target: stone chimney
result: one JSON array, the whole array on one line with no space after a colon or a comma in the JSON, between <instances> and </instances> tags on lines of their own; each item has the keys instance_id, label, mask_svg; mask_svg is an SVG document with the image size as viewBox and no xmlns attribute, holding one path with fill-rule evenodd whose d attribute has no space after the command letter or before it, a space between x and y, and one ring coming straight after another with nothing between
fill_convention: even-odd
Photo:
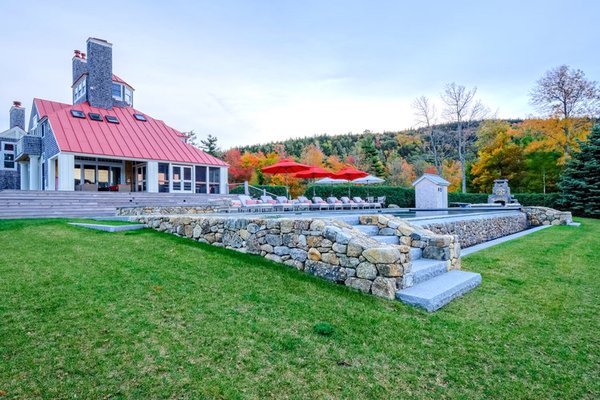
<instances>
[{"instance_id":1,"label":"stone chimney","mask_svg":"<svg viewBox=\"0 0 600 400\"><path fill-rule=\"evenodd\" d=\"M112 44L104 40L95 38L88 38L87 43L87 95L90 106L107 109L111 109L113 105L112 90Z\"/></svg>"},{"instance_id":2,"label":"stone chimney","mask_svg":"<svg viewBox=\"0 0 600 400\"><path fill-rule=\"evenodd\" d=\"M81 50L74 50L74 55L72 61L72 72L73 74L72 83L76 83L74 82L85 73L87 73L87 64L86 60L82 56Z\"/></svg>"},{"instance_id":3,"label":"stone chimney","mask_svg":"<svg viewBox=\"0 0 600 400\"><path fill-rule=\"evenodd\" d=\"M25 130L25 108L22 107L20 101L13 101L13 105L10 109L9 113L10 117L10 128L19 127L23 130Z\"/></svg>"}]
</instances>

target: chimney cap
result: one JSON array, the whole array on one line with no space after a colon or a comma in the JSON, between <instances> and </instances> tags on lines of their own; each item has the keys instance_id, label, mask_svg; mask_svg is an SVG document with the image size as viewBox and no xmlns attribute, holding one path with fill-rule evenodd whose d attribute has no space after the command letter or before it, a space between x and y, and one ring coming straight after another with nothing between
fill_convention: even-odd
<instances>
[{"instance_id":1,"label":"chimney cap","mask_svg":"<svg viewBox=\"0 0 600 400\"><path fill-rule=\"evenodd\" d=\"M13 106L17 108L21 107L21 103L22 105L21 101L15 100L13 102Z\"/></svg>"},{"instance_id":2,"label":"chimney cap","mask_svg":"<svg viewBox=\"0 0 600 400\"><path fill-rule=\"evenodd\" d=\"M79 50L74 50L74 57L76 58L80 58L81 55L81 51Z\"/></svg>"},{"instance_id":3,"label":"chimney cap","mask_svg":"<svg viewBox=\"0 0 600 400\"><path fill-rule=\"evenodd\" d=\"M112 47L112 43L111 43L106 40L98 38L93 37L89 37L87 40L88 43L91 42L99 44L104 46L111 47Z\"/></svg>"},{"instance_id":4,"label":"chimney cap","mask_svg":"<svg viewBox=\"0 0 600 400\"><path fill-rule=\"evenodd\" d=\"M85 60L86 58L86 53L82 52L80 53L81 59Z\"/></svg>"}]
</instances>

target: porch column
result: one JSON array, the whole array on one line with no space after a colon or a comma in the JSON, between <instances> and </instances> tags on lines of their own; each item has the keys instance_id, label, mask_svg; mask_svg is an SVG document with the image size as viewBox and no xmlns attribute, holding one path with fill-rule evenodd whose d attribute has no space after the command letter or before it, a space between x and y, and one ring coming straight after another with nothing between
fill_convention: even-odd
<instances>
[{"instance_id":1,"label":"porch column","mask_svg":"<svg viewBox=\"0 0 600 400\"><path fill-rule=\"evenodd\" d=\"M147 174L146 179L147 191L149 192L158 193L158 161L148 161L146 171Z\"/></svg>"},{"instance_id":2,"label":"porch column","mask_svg":"<svg viewBox=\"0 0 600 400\"><path fill-rule=\"evenodd\" d=\"M56 176L55 159L50 159L49 161L48 159L47 178L47 189L52 191L56 190Z\"/></svg>"},{"instance_id":3,"label":"porch column","mask_svg":"<svg viewBox=\"0 0 600 400\"><path fill-rule=\"evenodd\" d=\"M30 156L29 169L29 190L41 190L40 171L40 165L39 156Z\"/></svg>"},{"instance_id":4,"label":"porch column","mask_svg":"<svg viewBox=\"0 0 600 400\"><path fill-rule=\"evenodd\" d=\"M221 167L220 174L220 189L219 193L224 194L228 194L228 168L222 167Z\"/></svg>"},{"instance_id":5,"label":"porch column","mask_svg":"<svg viewBox=\"0 0 600 400\"><path fill-rule=\"evenodd\" d=\"M20 189L23 190L29 190L29 163L27 162L19 162L20 168Z\"/></svg>"},{"instance_id":6,"label":"porch column","mask_svg":"<svg viewBox=\"0 0 600 400\"><path fill-rule=\"evenodd\" d=\"M59 180L57 189L63 191L74 191L74 155L70 154L66 154L60 153L58 156L58 174Z\"/></svg>"}]
</instances>

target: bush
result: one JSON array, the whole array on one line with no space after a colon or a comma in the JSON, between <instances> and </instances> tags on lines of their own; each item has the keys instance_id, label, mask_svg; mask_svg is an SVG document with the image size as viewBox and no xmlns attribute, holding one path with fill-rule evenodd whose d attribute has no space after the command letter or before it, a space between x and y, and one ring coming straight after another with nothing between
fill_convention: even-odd
<instances>
[{"instance_id":1,"label":"bush","mask_svg":"<svg viewBox=\"0 0 600 400\"><path fill-rule=\"evenodd\" d=\"M344 184L331 186L317 185L308 186L305 192L305 196L309 198L313 198L313 187L317 196L324 198L331 196L339 198L348 195L350 189L350 197L357 196L364 198L368 196L378 197L379 196L386 196L386 205L395 204L403 208L411 208L415 207L415 191L411 188L396 186L359 186ZM542 206L559 209L559 193L517 193L512 195L524 206ZM448 194L448 203L463 203L476 204L487 203L488 194L484 193L467 193L452 192Z\"/></svg>"},{"instance_id":2,"label":"bush","mask_svg":"<svg viewBox=\"0 0 600 400\"><path fill-rule=\"evenodd\" d=\"M257 198L263 195L263 189L272 194L278 196L286 196L286 186L264 185L257 185L249 188L250 196ZM240 185L230 190L230 194L244 194L244 185Z\"/></svg>"},{"instance_id":3,"label":"bush","mask_svg":"<svg viewBox=\"0 0 600 400\"><path fill-rule=\"evenodd\" d=\"M324 198L331 196L339 198L343 196L353 197L356 196L364 198L369 196L376 197L386 196L386 205L394 204L404 208L410 208L415 206L415 194L414 189L397 186L357 186L349 184L343 184L341 185L333 185L329 186L321 185L309 185L305 191L305 196L309 198L313 198L313 188L315 192L315 195Z\"/></svg>"}]
</instances>

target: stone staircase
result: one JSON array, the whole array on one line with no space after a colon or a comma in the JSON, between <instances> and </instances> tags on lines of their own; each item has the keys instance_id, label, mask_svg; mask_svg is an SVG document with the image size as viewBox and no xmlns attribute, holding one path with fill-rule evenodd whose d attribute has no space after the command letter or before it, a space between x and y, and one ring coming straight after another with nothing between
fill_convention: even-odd
<instances>
[{"instance_id":1,"label":"stone staircase","mask_svg":"<svg viewBox=\"0 0 600 400\"><path fill-rule=\"evenodd\" d=\"M423 258L421 249L411 247L412 273L412 287L396 291L396 298L402 302L420 307L432 312L444 306L454 299L463 295L473 289L481 283L481 274L458 270L447 271L445 261ZM374 225L359 225L358 218L348 217L343 221L374 239L383 243L392 244L399 244L399 238L394 235L380 235L378 227Z\"/></svg>"},{"instance_id":2,"label":"stone staircase","mask_svg":"<svg viewBox=\"0 0 600 400\"><path fill-rule=\"evenodd\" d=\"M0 219L7 218L65 217L99 217L116 216L116 207L155 206L179 206L202 205L214 200L228 196L193 194L156 193L138 192L90 192L30 191L0 190Z\"/></svg>"}]
</instances>

